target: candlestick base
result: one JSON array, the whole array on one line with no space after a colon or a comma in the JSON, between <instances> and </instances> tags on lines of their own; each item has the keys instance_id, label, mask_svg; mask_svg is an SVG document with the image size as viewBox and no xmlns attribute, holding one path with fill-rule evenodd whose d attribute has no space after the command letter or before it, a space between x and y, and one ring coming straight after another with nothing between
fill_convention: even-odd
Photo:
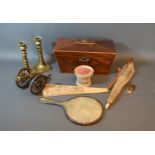
<instances>
[{"instance_id":1,"label":"candlestick base","mask_svg":"<svg viewBox=\"0 0 155 155\"><path fill-rule=\"evenodd\" d=\"M51 69L50 65L46 64L42 65L43 64L37 64L33 66L33 69L40 73L42 73L50 71Z\"/></svg>"}]
</instances>

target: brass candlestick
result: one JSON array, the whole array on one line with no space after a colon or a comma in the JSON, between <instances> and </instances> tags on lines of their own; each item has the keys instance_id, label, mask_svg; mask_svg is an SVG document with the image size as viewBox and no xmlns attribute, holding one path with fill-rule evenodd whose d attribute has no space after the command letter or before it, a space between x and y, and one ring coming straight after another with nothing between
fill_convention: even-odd
<instances>
[{"instance_id":1,"label":"brass candlestick","mask_svg":"<svg viewBox=\"0 0 155 155\"><path fill-rule=\"evenodd\" d=\"M34 67L35 70L41 73L50 71L51 69L49 65L47 64L45 64L43 56L41 42L42 44L42 38L39 36L35 36L37 37L33 37L35 38L33 39L35 43L37 49L39 62L38 61L38 65L37 63Z\"/></svg>"},{"instance_id":2,"label":"brass candlestick","mask_svg":"<svg viewBox=\"0 0 155 155\"><path fill-rule=\"evenodd\" d=\"M24 41L20 41L19 44L18 44L22 54L22 57L23 67L27 69L30 69L27 57L27 53L26 50L27 49L27 45Z\"/></svg>"}]
</instances>

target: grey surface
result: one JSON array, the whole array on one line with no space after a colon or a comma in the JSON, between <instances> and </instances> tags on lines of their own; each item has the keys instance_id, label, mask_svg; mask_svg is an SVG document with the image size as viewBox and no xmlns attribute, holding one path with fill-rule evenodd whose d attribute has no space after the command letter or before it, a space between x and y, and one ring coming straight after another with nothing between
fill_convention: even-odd
<instances>
[{"instance_id":1,"label":"grey surface","mask_svg":"<svg viewBox=\"0 0 155 155\"><path fill-rule=\"evenodd\" d=\"M154 70L155 66L155 24L0 24L0 101L0 130L155 130L155 74ZM39 97L32 95L28 89L24 90L19 89L15 84L15 77L17 73L22 66L21 61L21 55L17 45L18 40L27 40L29 47L29 55L30 63L32 64L38 62L34 59L37 57L35 47L32 41L32 37L39 34L43 36L43 40L44 54L47 61L52 65L53 69L52 71L53 77L50 83L57 83L70 84L74 85L75 81L75 78L73 74L64 74L60 73L57 64L51 54L52 49L51 44L59 37L88 38L97 38L101 39L106 38L114 40L118 54L113 64L111 73L107 76L101 75L95 75L93 78L93 86L104 87L108 85L114 76L114 73L117 67L122 65L128 57L132 56L135 58L136 74L132 81L132 83L136 85L136 90L133 94L129 95L125 93L125 89L111 110L106 111L102 120L98 123L92 126L85 127L76 125L72 123L66 118L62 109L58 106L44 105L39 102ZM92 96L99 100L104 107L108 94L93 94ZM54 99L65 100L76 96L68 96L66 97L57 97Z\"/></svg>"}]
</instances>

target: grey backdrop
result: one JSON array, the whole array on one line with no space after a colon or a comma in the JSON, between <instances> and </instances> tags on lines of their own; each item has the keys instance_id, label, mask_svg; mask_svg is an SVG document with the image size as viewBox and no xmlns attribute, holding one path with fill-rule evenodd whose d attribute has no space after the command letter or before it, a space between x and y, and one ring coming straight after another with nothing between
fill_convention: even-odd
<instances>
[{"instance_id":1,"label":"grey backdrop","mask_svg":"<svg viewBox=\"0 0 155 155\"><path fill-rule=\"evenodd\" d=\"M0 130L155 130L155 120L155 75L154 71L155 65L155 24L97 24L60 24L0 24ZM28 55L31 65L37 62L37 56L35 47L32 38L36 35L41 35L43 38L43 46L44 56L47 62L49 62L53 67L52 73L53 77L51 83L75 84L75 78L73 74L63 74L59 72L59 69L55 60L51 53L52 51L52 44L60 37L82 38L105 39L110 39L114 40L117 52L117 56L113 64L111 73L107 76L101 75L95 75L93 78L93 86L102 87L107 86L114 76L115 71L117 67L122 65L126 60L127 58L131 56L135 58L136 74L132 81L136 86L136 91L131 95L127 95L124 90L119 98L111 110L105 112L103 119L98 123L92 126L86 127L76 125L68 121L65 116L62 109L60 107L47 105L43 105L39 103L39 97L32 95L27 88L27 90L22 90L16 87L15 82L15 78L17 73L22 66L21 59L21 54L17 45L18 41L23 40L27 41L28 45ZM104 107L108 94L93 94L92 96L100 100ZM64 100L76 96L68 96L66 97L57 97L58 100Z\"/></svg>"}]
</instances>

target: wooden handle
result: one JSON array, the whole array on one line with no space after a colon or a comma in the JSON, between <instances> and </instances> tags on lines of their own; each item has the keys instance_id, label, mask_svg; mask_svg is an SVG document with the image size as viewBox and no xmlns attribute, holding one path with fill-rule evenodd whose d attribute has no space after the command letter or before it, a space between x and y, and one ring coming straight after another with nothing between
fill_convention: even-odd
<instances>
[{"instance_id":1,"label":"wooden handle","mask_svg":"<svg viewBox=\"0 0 155 155\"><path fill-rule=\"evenodd\" d=\"M64 102L57 101L51 98L47 98L43 97L41 98L40 99L40 103L47 104L53 104L61 106L64 106L63 102L64 104Z\"/></svg>"}]
</instances>

